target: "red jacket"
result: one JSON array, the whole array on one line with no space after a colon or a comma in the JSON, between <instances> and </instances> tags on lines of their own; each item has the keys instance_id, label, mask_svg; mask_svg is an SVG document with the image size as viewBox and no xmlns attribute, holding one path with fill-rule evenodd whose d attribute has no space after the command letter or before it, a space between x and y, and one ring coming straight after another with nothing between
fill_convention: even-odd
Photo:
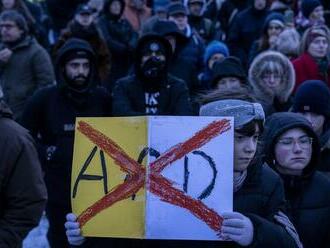
<instances>
[{"instance_id":1,"label":"red jacket","mask_svg":"<svg viewBox=\"0 0 330 248\"><path fill-rule=\"evenodd\" d=\"M330 64L327 71L327 75L326 77L319 72L318 66L314 59L306 52L292 62L295 70L296 76L296 78L295 91L299 85L306 80L320 80L325 81L328 85L330 88Z\"/></svg>"}]
</instances>

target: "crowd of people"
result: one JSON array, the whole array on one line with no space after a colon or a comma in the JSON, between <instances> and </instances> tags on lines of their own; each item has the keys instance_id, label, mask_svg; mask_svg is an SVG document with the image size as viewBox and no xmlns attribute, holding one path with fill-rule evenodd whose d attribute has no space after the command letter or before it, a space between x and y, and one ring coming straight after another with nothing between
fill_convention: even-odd
<instances>
[{"instance_id":1,"label":"crowd of people","mask_svg":"<svg viewBox=\"0 0 330 248\"><path fill-rule=\"evenodd\" d=\"M330 248L330 7L330 1L326 0L91 0L47 0L35 2L24 0L0 0L0 207L0 247L19 247L30 230L37 225L43 210L49 221L48 240L51 248L82 247L285 247ZM233 212L221 213L224 219L219 235L224 242L164 240L144 240L84 237L71 207L70 185L76 117L142 116L143 115L199 116L234 116L234 173Z\"/></svg>"}]
</instances>

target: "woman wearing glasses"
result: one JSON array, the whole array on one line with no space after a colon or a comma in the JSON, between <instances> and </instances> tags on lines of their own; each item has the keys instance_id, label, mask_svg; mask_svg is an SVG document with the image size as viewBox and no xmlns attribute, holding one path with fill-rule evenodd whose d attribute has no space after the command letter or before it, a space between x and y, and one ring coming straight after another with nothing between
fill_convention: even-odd
<instances>
[{"instance_id":1,"label":"woman wearing glasses","mask_svg":"<svg viewBox=\"0 0 330 248\"><path fill-rule=\"evenodd\" d=\"M295 113L276 113L267 119L263 136L263 140L265 160L268 164L279 173L284 183L285 194L287 201L287 210L305 248L320 248L327 247L330 243L330 181L322 174L316 171L320 150L318 138L311 125L302 115Z\"/></svg>"}]
</instances>

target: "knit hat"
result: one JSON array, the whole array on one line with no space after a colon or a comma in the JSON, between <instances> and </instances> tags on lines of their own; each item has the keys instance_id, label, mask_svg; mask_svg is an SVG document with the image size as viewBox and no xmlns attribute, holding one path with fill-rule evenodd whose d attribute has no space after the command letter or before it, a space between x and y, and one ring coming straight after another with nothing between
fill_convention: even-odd
<instances>
[{"instance_id":1,"label":"knit hat","mask_svg":"<svg viewBox=\"0 0 330 248\"><path fill-rule=\"evenodd\" d=\"M246 81L246 76L247 76L241 63L239 59L235 57L227 57L222 61L216 62L214 66L213 67L213 77L212 81L213 85L216 84L219 79L227 77L233 77L241 79L242 81Z\"/></svg>"},{"instance_id":2,"label":"knit hat","mask_svg":"<svg viewBox=\"0 0 330 248\"><path fill-rule=\"evenodd\" d=\"M260 103L251 103L246 101L233 99L226 100L221 100L212 102L202 106L200 109L200 116L234 116L234 126L236 130L248 123L254 120L258 120L264 122L265 120L265 116L264 111Z\"/></svg>"},{"instance_id":3,"label":"knit hat","mask_svg":"<svg viewBox=\"0 0 330 248\"><path fill-rule=\"evenodd\" d=\"M325 37L328 41L329 42L328 30L322 26L314 26L312 27L305 32L307 32L306 41L306 50L307 50L309 46L313 41L316 38L322 36L320 37Z\"/></svg>"},{"instance_id":4,"label":"knit hat","mask_svg":"<svg viewBox=\"0 0 330 248\"><path fill-rule=\"evenodd\" d=\"M167 11L169 16L174 16L172 15L180 14L187 15L187 11L185 7L182 3L178 2L174 2L172 3L168 6L168 10Z\"/></svg>"},{"instance_id":5,"label":"knit hat","mask_svg":"<svg viewBox=\"0 0 330 248\"><path fill-rule=\"evenodd\" d=\"M285 23L284 17L281 13L273 12L271 13L266 17L263 28L264 32L267 32L268 26L269 26L271 22L276 22L276 23L284 28L285 27L284 23Z\"/></svg>"},{"instance_id":6,"label":"knit hat","mask_svg":"<svg viewBox=\"0 0 330 248\"><path fill-rule=\"evenodd\" d=\"M86 4L83 4L79 5L75 13L76 15L81 14L92 14L94 12L92 8L88 5Z\"/></svg>"},{"instance_id":7,"label":"knit hat","mask_svg":"<svg viewBox=\"0 0 330 248\"><path fill-rule=\"evenodd\" d=\"M223 55L224 57L228 57L229 55L229 50L226 44L222 42L218 41L213 41L206 47L203 60L205 65L207 65L208 62L213 55L219 53Z\"/></svg>"},{"instance_id":8,"label":"knit hat","mask_svg":"<svg viewBox=\"0 0 330 248\"><path fill-rule=\"evenodd\" d=\"M301 6L301 10L303 14L303 15L305 18L309 18L310 15L317 7L322 5L320 1L318 0L303 0Z\"/></svg>"},{"instance_id":9,"label":"knit hat","mask_svg":"<svg viewBox=\"0 0 330 248\"><path fill-rule=\"evenodd\" d=\"M317 80L308 80L301 84L298 88L294 100L292 108L292 112L312 112L330 118L330 90L325 82Z\"/></svg>"}]
</instances>

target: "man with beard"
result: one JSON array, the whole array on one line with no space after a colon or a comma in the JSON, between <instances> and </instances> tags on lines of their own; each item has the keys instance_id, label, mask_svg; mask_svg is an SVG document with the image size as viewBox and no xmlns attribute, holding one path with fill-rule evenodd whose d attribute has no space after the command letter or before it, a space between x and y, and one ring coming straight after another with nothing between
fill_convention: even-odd
<instances>
[{"instance_id":1,"label":"man with beard","mask_svg":"<svg viewBox=\"0 0 330 248\"><path fill-rule=\"evenodd\" d=\"M24 106L29 97L38 89L53 83L54 79L53 67L49 56L44 48L42 48L34 38L30 36L27 23L24 17L16 11L12 10L1 12L0 21L0 31L1 35L0 52L0 71L1 79L0 85L3 90L5 100L13 112L13 116L15 120L19 120L23 111Z\"/></svg>"},{"instance_id":2,"label":"man with beard","mask_svg":"<svg viewBox=\"0 0 330 248\"><path fill-rule=\"evenodd\" d=\"M84 40L88 42L96 53L97 59L98 75L100 83L103 85L108 81L110 72L110 52L102 32L101 30L95 22L95 18L93 10L87 5L80 5L77 9L74 17L72 21L68 24L66 29L64 29L62 33L54 47L54 51L53 53L55 58L58 51L68 39L72 38L76 38Z\"/></svg>"},{"instance_id":3,"label":"man with beard","mask_svg":"<svg viewBox=\"0 0 330 248\"><path fill-rule=\"evenodd\" d=\"M136 49L135 73L127 77L118 80L114 88L113 95L113 115L118 116L155 115L191 115L192 112L188 89L184 81L174 77L168 73L168 66L172 52L172 48L169 42L164 38L155 34L149 34L142 37L138 42Z\"/></svg>"},{"instance_id":4,"label":"man with beard","mask_svg":"<svg viewBox=\"0 0 330 248\"><path fill-rule=\"evenodd\" d=\"M70 195L70 188L71 166L73 152L75 121L75 117L101 117L110 115L110 99L109 95L105 89L96 86L96 64L94 52L89 44L83 40L75 39L70 39L59 49L55 67L57 85L45 88L39 91L31 98L24 111L22 119L22 123L31 133L36 139L40 157L44 171L46 184L49 196L46 211L49 222L48 239L52 248L65 248L69 246L66 240L64 226L65 214L71 212Z\"/></svg>"}]
</instances>

